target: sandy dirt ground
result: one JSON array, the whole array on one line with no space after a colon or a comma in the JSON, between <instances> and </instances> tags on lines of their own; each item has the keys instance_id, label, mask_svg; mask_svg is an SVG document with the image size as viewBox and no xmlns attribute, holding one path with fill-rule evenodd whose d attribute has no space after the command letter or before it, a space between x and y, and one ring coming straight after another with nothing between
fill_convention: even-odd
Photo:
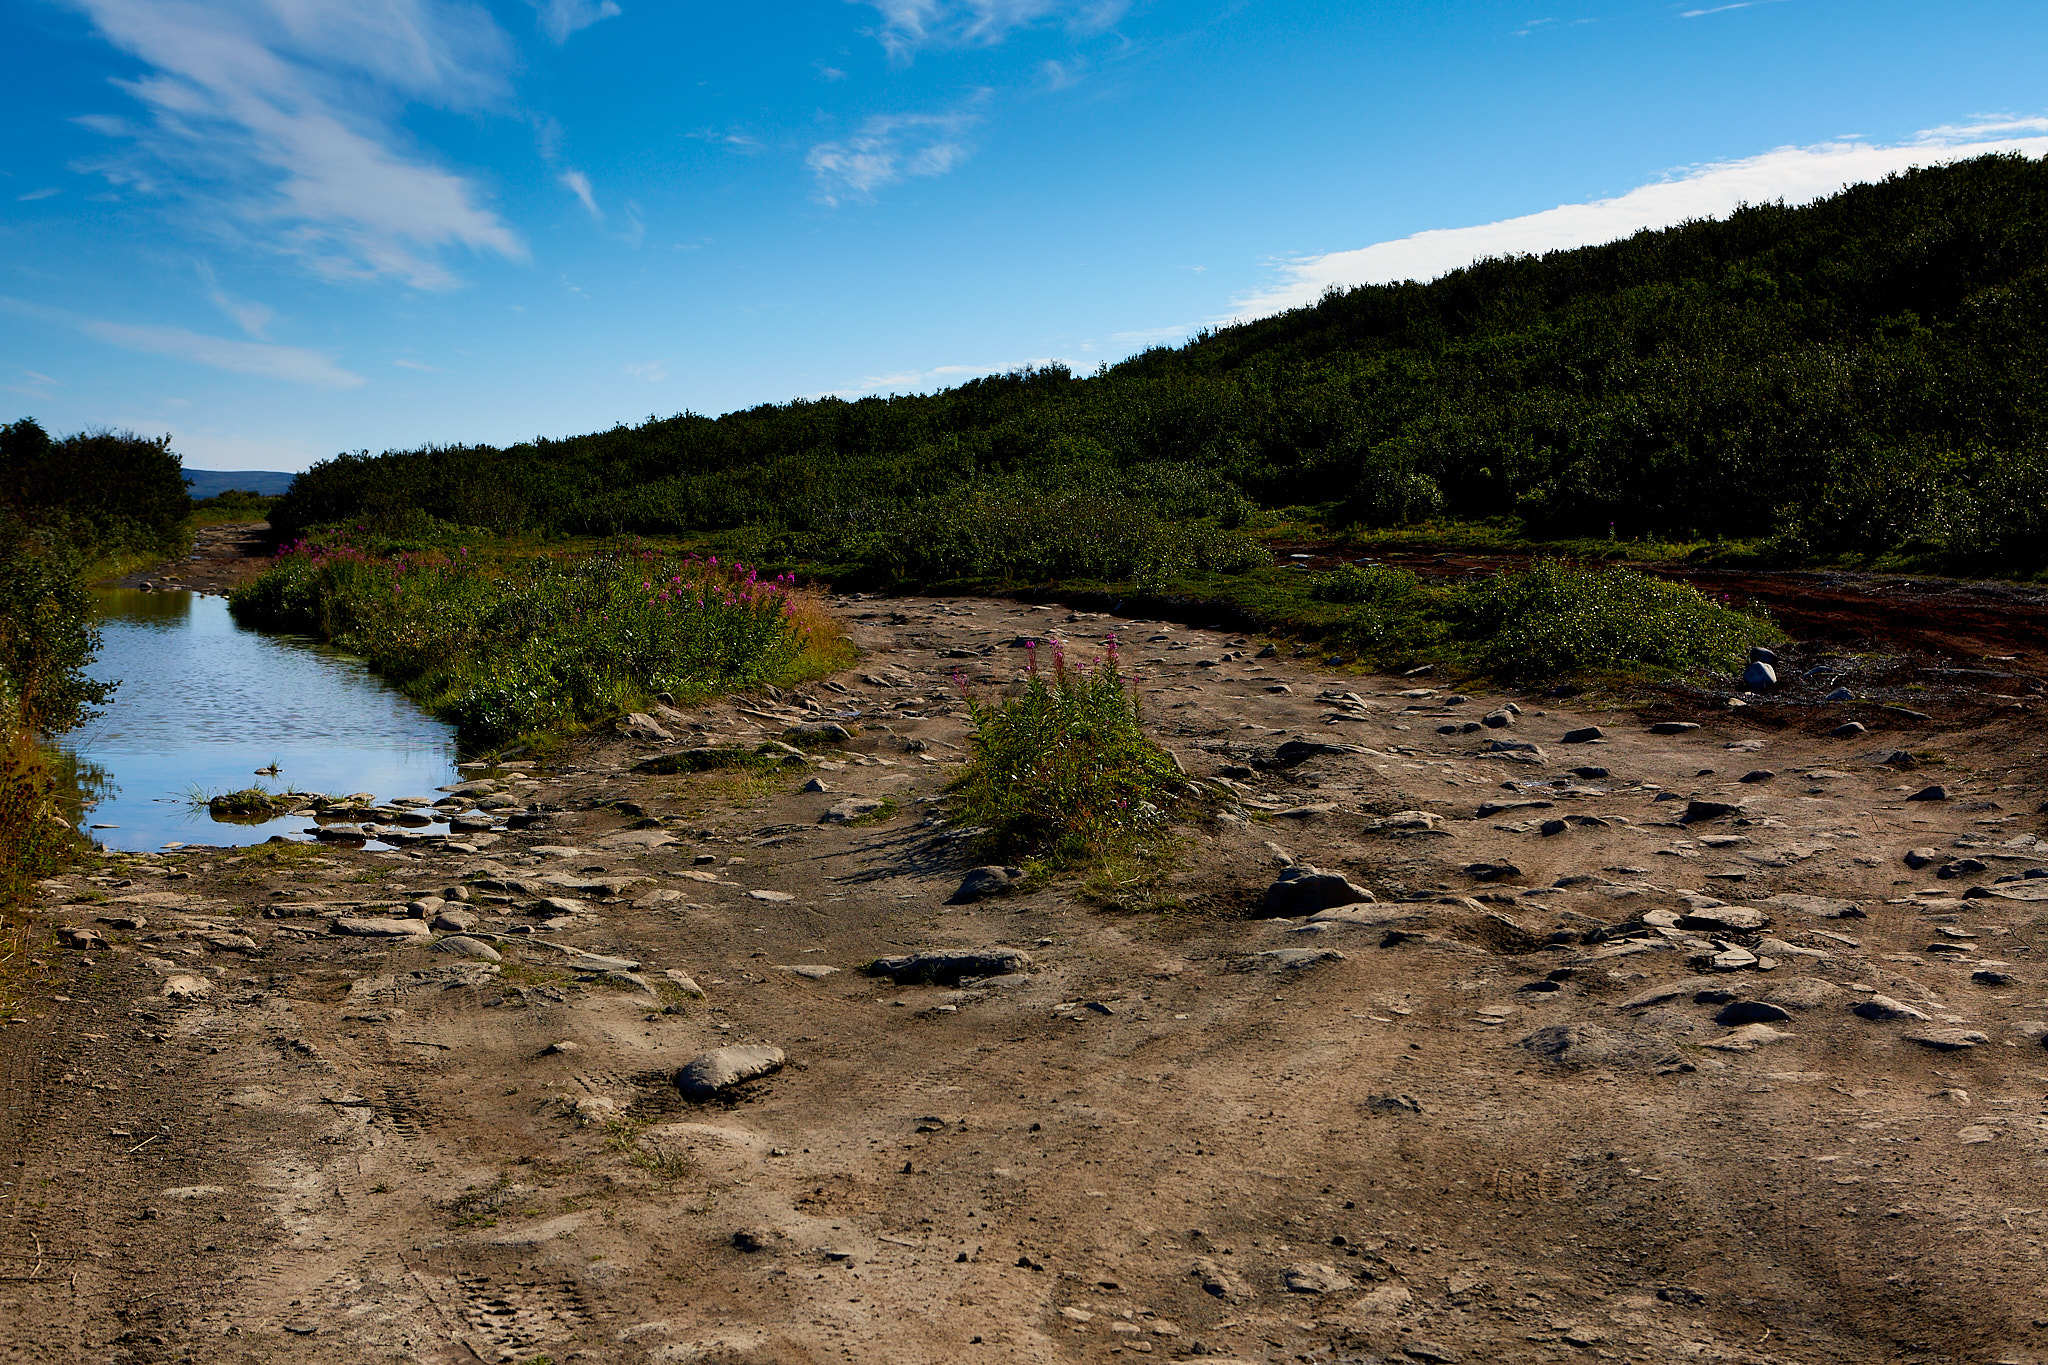
<instances>
[{"instance_id":1,"label":"sandy dirt ground","mask_svg":"<svg viewBox=\"0 0 2048 1365\"><path fill-rule=\"evenodd\" d=\"M2048 1359L2047 873L2040 728L2024 691L1926 710L1797 696L1730 710L1691 696L1625 712L1536 697L1456 696L1422 678L1357 677L1244 636L984 600L840 600L861 664L808 692L654 715L662 734L604 736L445 795L454 826L370 826L406 839L268 863L213 849L134 857L42 888L39 965L0 1027L0 1359L109 1362L1066 1362L1136 1356L1251 1361L2031 1362ZM956 673L987 694L1017 677L1024 639L1064 635L1082 653L1114 629L1143 683L1149 723L1218 802L1154 885L1049 881L950 904L977 857L938 814L964 744ZM643 773L634 765L708 744L762 744L797 731L810 756L772 773ZM676 1077L700 1055L752 1044L778 1051L780 1070L695 1096ZM863 972L877 957L975 949L920 985ZM1274 884L1303 864L1338 876Z\"/></svg>"}]
</instances>

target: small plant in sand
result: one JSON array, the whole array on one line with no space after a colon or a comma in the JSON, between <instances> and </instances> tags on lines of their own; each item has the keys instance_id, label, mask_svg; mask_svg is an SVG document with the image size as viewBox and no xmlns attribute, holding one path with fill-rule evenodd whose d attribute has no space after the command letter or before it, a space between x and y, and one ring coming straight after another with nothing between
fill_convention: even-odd
<instances>
[{"instance_id":1,"label":"small plant in sand","mask_svg":"<svg viewBox=\"0 0 2048 1365\"><path fill-rule=\"evenodd\" d=\"M985 829L997 854L1034 854L1057 866L1090 860L1163 832L1186 784L1174 759L1145 735L1136 697L1122 669L1113 635L1101 657L1081 666L1069 663L1062 645L1051 646L1049 665L1041 663L1038 645L1028 646L1027 674L1007 697L985 702L968 690L970 760L958 784L961 822Z\"/></svg>"}]
</instances>

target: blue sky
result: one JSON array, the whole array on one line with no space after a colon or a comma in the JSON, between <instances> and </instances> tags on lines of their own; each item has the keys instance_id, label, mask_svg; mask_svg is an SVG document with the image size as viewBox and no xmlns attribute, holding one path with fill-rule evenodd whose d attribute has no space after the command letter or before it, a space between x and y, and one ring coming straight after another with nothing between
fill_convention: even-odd
<instances>
[{"instance_id":1,"label":"blue sky","mask_svg":"<svg viewBox=\"0 0 2048 1365\"><path fill-rule=\"evenodd\" d=\"M34 415L55 431L105 423L170 434L192 467L295 469L340 450L565 434L687 409L710 412L801 395L910 391L1048 358L1086 369L1214 322L1309 301L1326 285L1432 275L1477 255L1593 241L1762 198L1806 199L1902 167L2001 146L2048 154L2048 7L2035 0L1676 0L1307 4L1286 0L831 0L738 6L631 0L14 0L0 23L0 417Z\"/></svg>"}]
</instances>

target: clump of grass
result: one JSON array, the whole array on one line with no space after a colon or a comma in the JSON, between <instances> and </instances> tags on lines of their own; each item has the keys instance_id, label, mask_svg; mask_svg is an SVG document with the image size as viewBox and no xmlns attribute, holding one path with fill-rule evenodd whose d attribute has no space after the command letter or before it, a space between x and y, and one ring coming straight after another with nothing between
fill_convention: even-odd
<instances>
[{"instance_id":1,"label":"clump of grass","mask_svg":"<svg viewBox=\"0 0 2048 1365\"><path fill-rule=\"evenodd\" d=\"M968 694L970 758L958 785L961 822L984 829L996 854L1034 854L1053 867L1094 860L1163 832L1186 784L1174 760L1145 734L1135 696L1120 666L1114 636L1101 658L1085 666L1070 665L1061 645L1052 646L1050 667L1041 667L1036 646L1031 648L1027 674L1013 695L988 703Z\"/></svg>"},{"instance_id":2,"label":"clump of grass","mask_svg":"<svg viewBox=\"0 0 2048 1365\"><path fill-rule=\"evenodd\" d=\"M1337 603L1388 606L1407 602L1415 597L1421 583L1414 573L1382 565L1364 566L1347 564L1314 576L1310 581L1309 596L1316 600Z\"/></svg>"},{"instance_id":3,"label":"clump of grass","mask_svg":"<svg viewBox=\"0 0 2048 1365\"><path fill-rule=\"evenodd\" d=\"M628 547L559 556L538 554L508 561L437 549L374 554L348 544L300 544L289 545L270 569L232 595L236 617L254 625L315 635L365 657L374 669L451 721L472 741L495 744L526 736L568 733L642 706L660 692L696 699L766 684L794 685L849 662L850 648L815 596L787 577L765 578L744 564Z\"/></svg>"},{"instance_id":4,"label":"clump of grass","mask_svg":"<svg viewBox=\"0 0 2048 1365\"><path fill-rule=\"evenodd\" d=\"M662 1180L676 1180L689 1173L693 1167L689 1158L680 1152L641 1141L646 1124L631 1118L618 1118L607 1123L605 1142L607 1148L621 1155L628 1163Z\"/></svg>"},{"instance_id":5,"label":"clump of grass","mask_svg":"<svg viewBox=\"0 0 2048 1365\"><path fill-rule=\"evenodd\" d=\"M1484 672L1511 682L1533 682L1578 672L1699 673L1737 668L1749 648L1776 638L1778 633L1768 618L1733 608L1690 587L1623 568L1581 568L1543 561L1525 572L1504 575L1462 590L1457 603L1458 632L1472 642L1476 663Z\"/></svg>"}]
</instances>

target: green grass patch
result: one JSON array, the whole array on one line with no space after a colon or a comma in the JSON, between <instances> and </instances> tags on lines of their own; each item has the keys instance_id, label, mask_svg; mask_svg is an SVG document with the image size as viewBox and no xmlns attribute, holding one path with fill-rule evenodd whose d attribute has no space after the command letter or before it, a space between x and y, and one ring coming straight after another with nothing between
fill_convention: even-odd
<instances>
[{"instance_id":1,"label":"green grass patch","mask_svg":"<svg viewBox=\"0 0 2048 1365\"><path fill-rule=\"evenodd\" d=\"M1104 657L1089 664L1071 665L1058 645L1048 648L1049 659L1041 663L1034 648L1028 673L1011 695L987 701L969 695L969 761L957 782L959 822L983 829L993 852L1002 856L1033 854L1054 867L1091 861L1163 834L1185 800L1186 782L1174 760L1145 734L1135 694L1121 669L1113 636Z\"/></svg>"},{"instance_id":2,"label":"green grass patch","mask_svg":"<svg viewBox=\"0 0 2048 1365\"><path fill-rule=\"evenodd\" d=\"M364 657L372 668L458 727L466 741L489 744L576 731L643 706L661 692L692 700L761 685L794 686L851 662L852 649L814 597L787 578L767 579L742 564L635 546L505 557L439 549L374 553L351 544L296 544L230 600L237 619L256 626L313 635Z\"/></svg>"}]
</instances>

